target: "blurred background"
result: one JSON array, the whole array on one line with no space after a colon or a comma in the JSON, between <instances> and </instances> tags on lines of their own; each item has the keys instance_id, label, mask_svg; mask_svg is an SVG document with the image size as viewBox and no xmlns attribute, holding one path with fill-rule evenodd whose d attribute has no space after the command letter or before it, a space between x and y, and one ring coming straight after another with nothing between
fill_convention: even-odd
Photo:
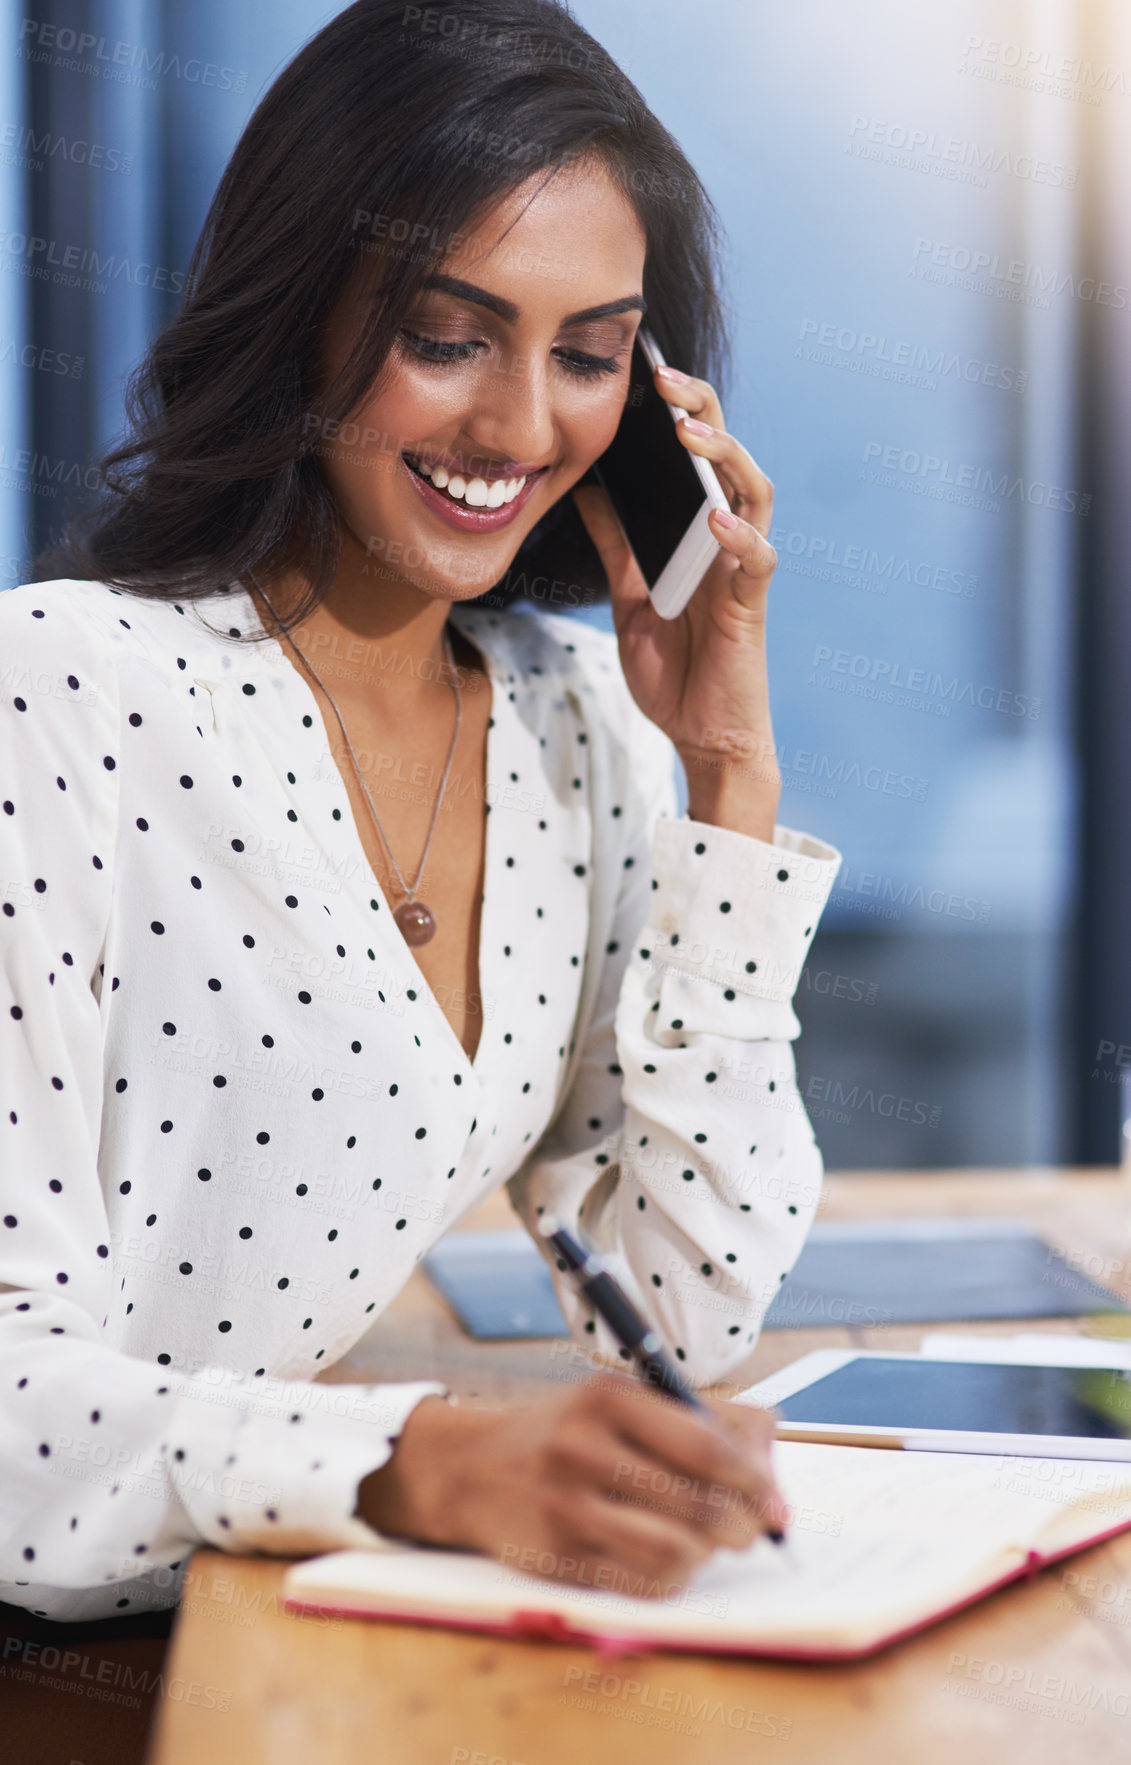
<instances>
[{"instance_id":1,"label":"blurred background","mask_svg":"<svg viewBox=\"0 0 1131 1765\"><path fill-rule=\"evenodd\" d=\"M1123 0L798 0L574 0L573 12L625 68L699 170L726 229L736 368L726 419L776 482L771 662L785 823L838 845L845 862L799 990L801 1089L831 1168L1118 1163L1131 1100L1131 613L1126 557L1131 530L1131 11ZM224 164L259 96L295 50L339 8L314 1L0 0L0 585L22 582L96 453L122 428L122 381L176 305L193 245Z\"/></svg>"}]
</instances>

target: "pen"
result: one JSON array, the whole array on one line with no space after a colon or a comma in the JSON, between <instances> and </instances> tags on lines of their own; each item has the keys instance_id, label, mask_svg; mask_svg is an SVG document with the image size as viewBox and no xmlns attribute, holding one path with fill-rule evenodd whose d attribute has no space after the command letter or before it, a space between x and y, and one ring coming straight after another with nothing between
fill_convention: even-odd
<instances>
[{"instance_id":1,"label":"pen","mask_svg":"<svg viewBox=\"0 0 1131 1765\"><path fill-rule=\"evenodd\" d=\"M669 1358L655 1329L644 1319L593 1248L565 1228L553 1215L545 1214L539 1219L538 1230L554 1249L577 1291L588 1300L622 1346L632 1357L642 1378L713 1423L715 1417ZM786 1540L781 1528L766 1528L766 1535L778 1546Z\"/></svg>"}]
</instances>

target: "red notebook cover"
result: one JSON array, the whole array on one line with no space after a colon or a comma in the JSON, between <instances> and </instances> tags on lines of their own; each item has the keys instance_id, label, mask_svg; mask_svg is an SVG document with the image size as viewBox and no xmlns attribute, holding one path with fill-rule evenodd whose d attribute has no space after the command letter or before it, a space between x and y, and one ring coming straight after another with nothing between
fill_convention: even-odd
<instances>
[{"instance_id":1,"label":"red notebook cover","mask_svg":"<svg viewBox=\"0 0 1131 1765\"><path fill-rule=\"evenodd\" d=\"M458 1629L501 1636L589 1645L605 1658L659 1651L820 1662L851 1660L870 1656L941 1621L1020 1579L1033 1579L1042 1568L1101 1543L1131 1527L1130 1517L1102 1532L1047 1555L1030 1549L1025 1561L1012 1570L955 1601L863 1645L832 1649L810 1649L795 1645L786 1646L734 1644L704 1638L644 1635L636 1637L577 1626L557 1612L534 1609L517 1610L507 1623L449 1617L441 1613L408 1615L392 1606L386 1609L351 1607L347 1599L321 1602L288 1597L284 1601L284 1609Z\"/></svg>"}]
</instances>

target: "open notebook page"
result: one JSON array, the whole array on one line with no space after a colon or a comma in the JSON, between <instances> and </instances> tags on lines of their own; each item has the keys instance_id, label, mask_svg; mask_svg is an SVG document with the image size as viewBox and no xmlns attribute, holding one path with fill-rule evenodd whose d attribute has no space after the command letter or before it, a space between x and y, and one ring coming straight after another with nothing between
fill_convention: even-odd
<instances>
[{"instance_id":1,"label":"open notebook page","mask_svg":"<svg viewBox=\"0 0 1131 1765\"><path fill-rule=\"evenodd\" d=\"M785 1548L760 1540L744 1552L719 1551L685 1587L657 1600L565 1585L515 1571L476 1555L394 1548L326 1555L288 1571L287 1598L354 1609L503 1623L516 1611L556 1612L574 1627L598 1634L647 1637L659 1642L821 1652L860 1649L963 1601L1022 1565L1031 1550L1054 1553L1131 1522L1131 1468L1080 1461L1027 1460L782 1442L774 1447L779 1480L793 1515Z\"/></svg>"}]
</instances>

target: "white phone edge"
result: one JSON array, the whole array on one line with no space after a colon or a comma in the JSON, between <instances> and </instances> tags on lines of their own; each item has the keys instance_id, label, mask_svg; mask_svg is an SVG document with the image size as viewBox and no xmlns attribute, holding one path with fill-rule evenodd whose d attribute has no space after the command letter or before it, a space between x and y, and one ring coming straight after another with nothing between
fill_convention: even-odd
<instances>
[{"instance_id":1,"label":"white phone edge","mask_svg":"<svg viewBox=\"0 0 1131 1765\"><path fill-rule=\"evenodd\" d=\"M864 1424L823 1424L783 1421L777 1425L777 1437L788 1441L853 1444L909 1450L984 1454L1033 1459L1077 1459L1110 1462L1131 1460L1131 1440L931 1430L904 1431ZM734 1397L733 1401L768 1409L856 1359L878 1358L912 1361L946 1358L909 1352L888 1353L882 1350L824 1349L812 1351Z\"/></svg>"},{"instance_id":2,"label":"white phone edge","mask_svg":"<svg viewBox=\"0 0 1131 1765\"><path fill-rule=\"evenodd\" d=\"M676 618L689 602L705 572L721 548L711 532L707 517L711 508L728 509L730 504L709 461L688 452L704 491L705 500L650 592L652 604L659 615L668 620ZM638 335L641 350L653 369L666 365L665 359L650 334L642 329ZM674 424L687 413L682 406L668 405Z\"/></svg>"}]
</instances>

